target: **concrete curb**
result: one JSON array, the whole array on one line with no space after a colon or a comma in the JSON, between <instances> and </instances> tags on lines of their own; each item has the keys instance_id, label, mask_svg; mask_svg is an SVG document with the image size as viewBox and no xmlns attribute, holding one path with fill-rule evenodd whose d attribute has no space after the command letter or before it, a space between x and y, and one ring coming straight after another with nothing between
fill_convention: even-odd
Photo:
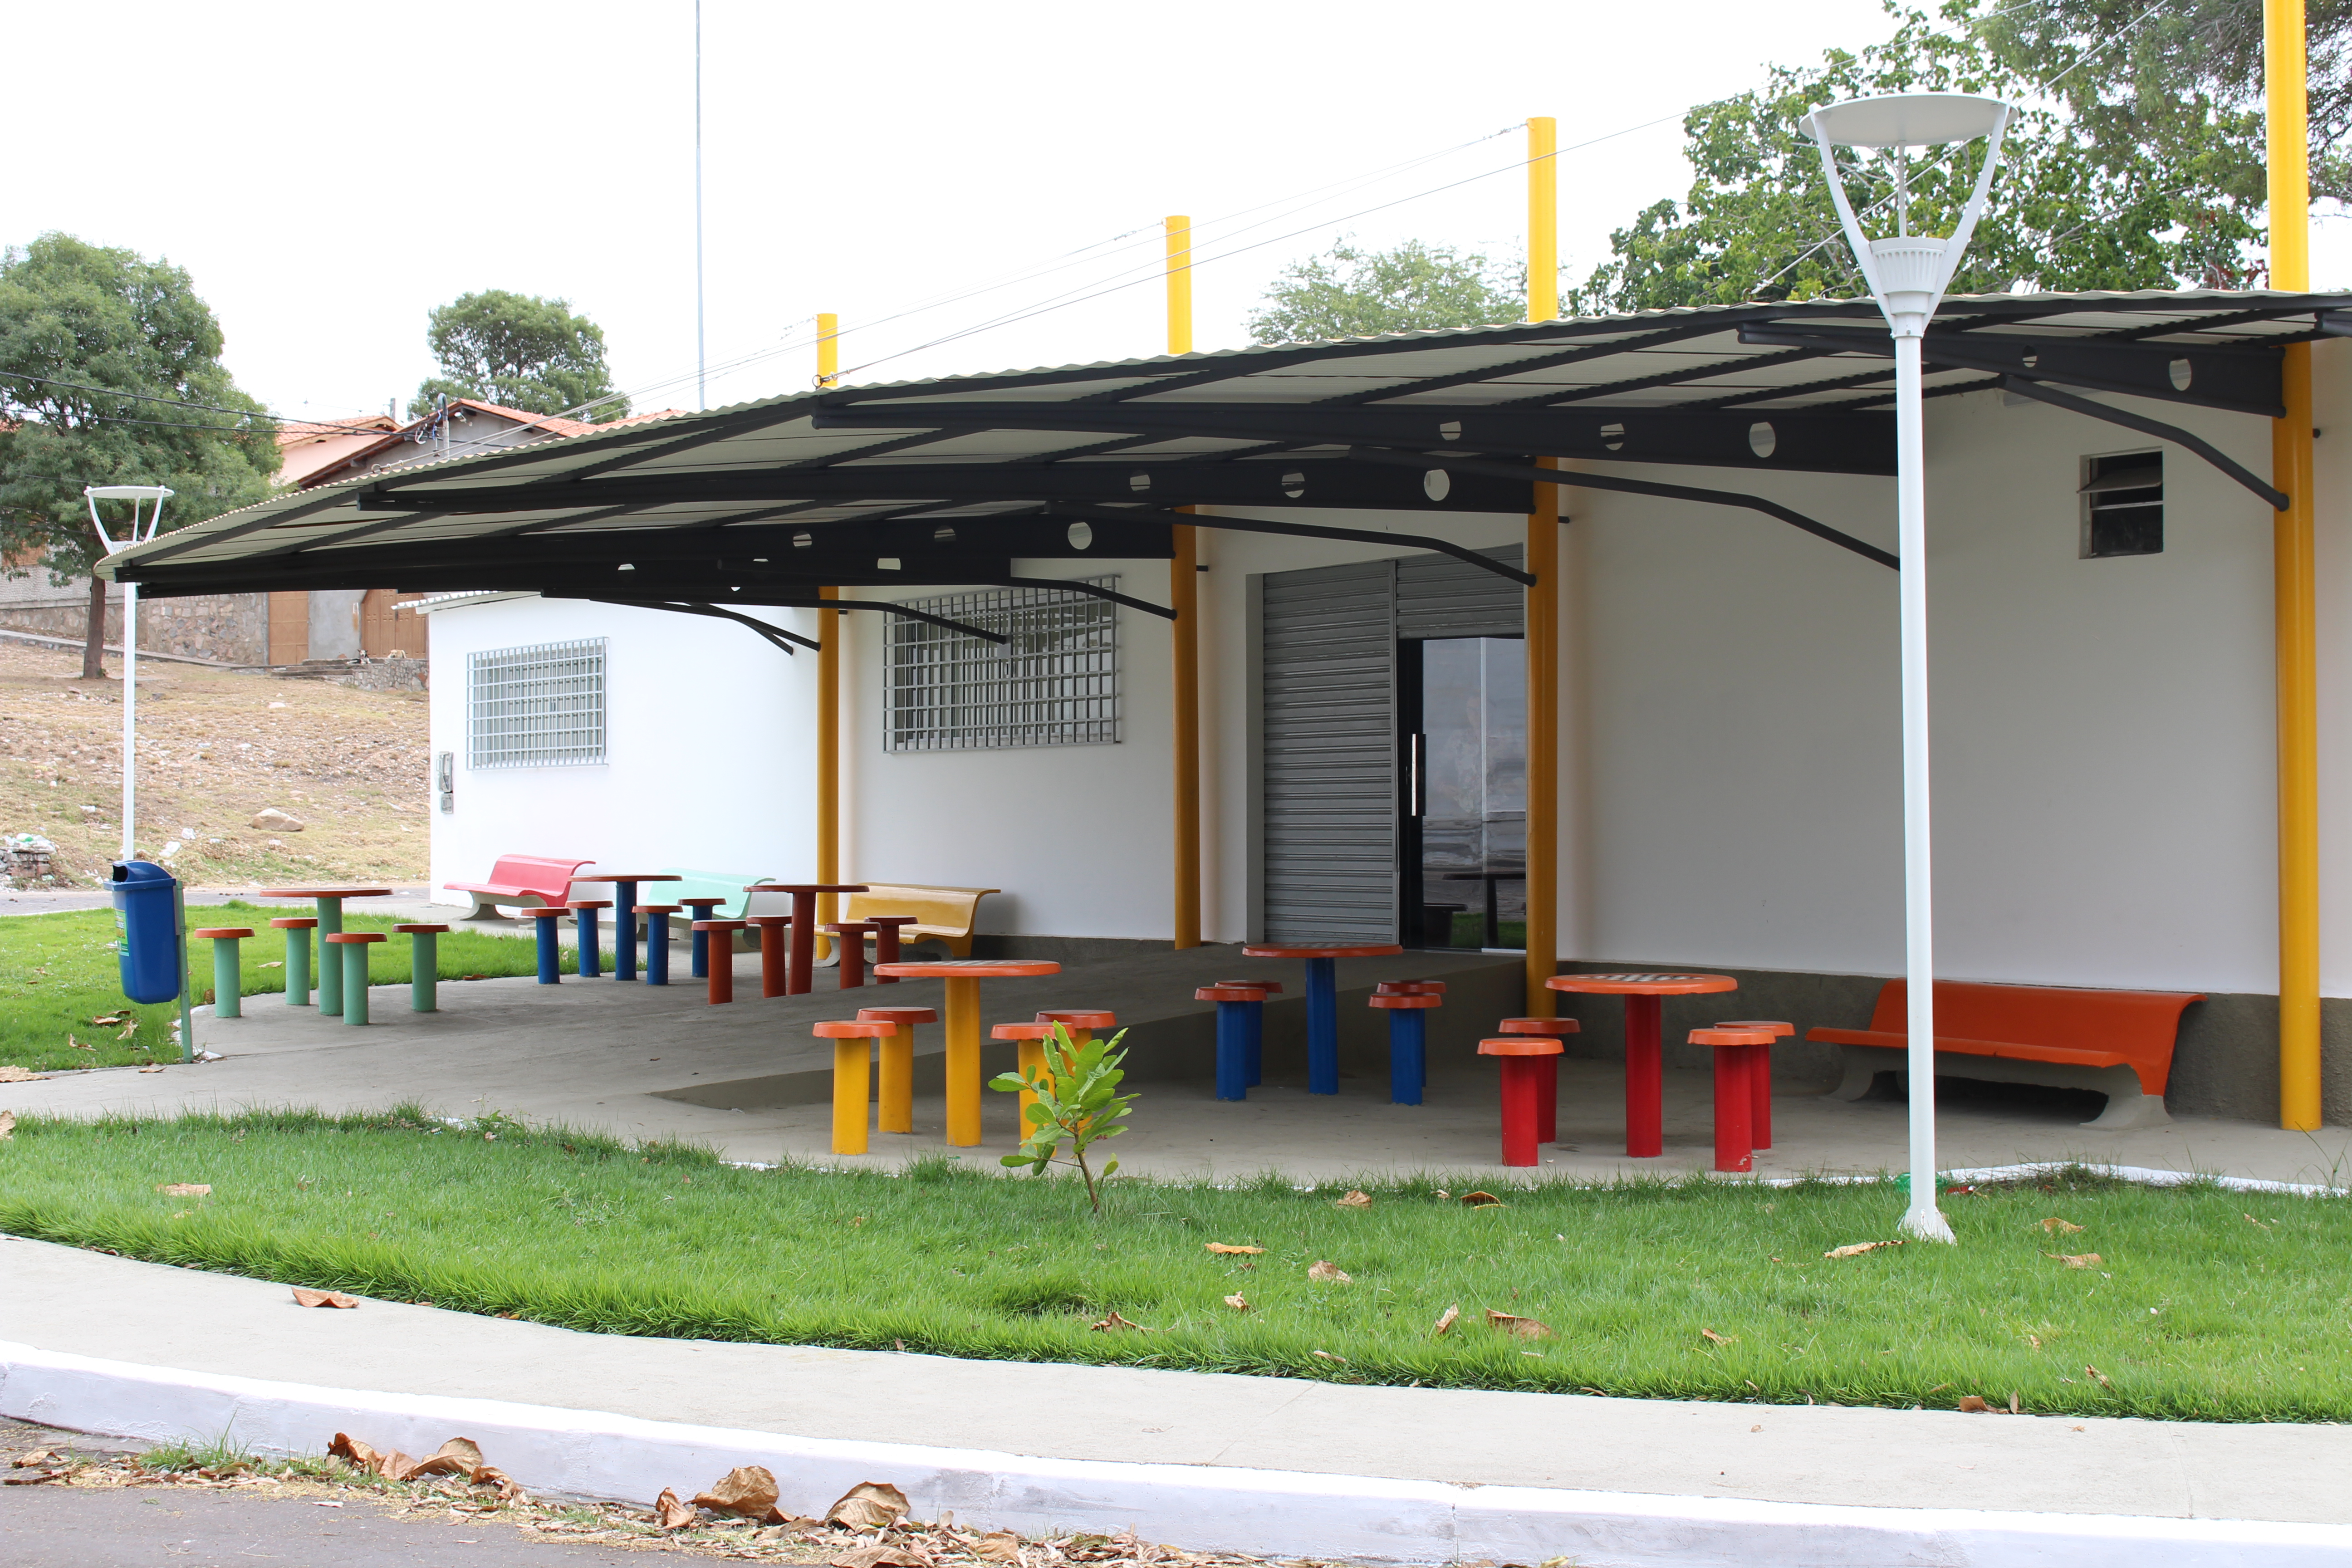
<instances>
[{"instance_id":1,"label":"concrete curb","mask_svg":"<svg viewBox=\"0 0 2352 1568\"><path fill-rule=\"evenodd\" d=\"M1410 1562L1539 1562L1566 1555L1585 1568L1873 1568L1897 1563L1976 1568L2224 1568L2257 1550L2273 1568L2352 1568L2352 1527L2214 1520L1850 1507L1374 1479L1246 1468L1039 1458L992 1451L804 1437L498 1401L346 1390L149 1367L0 1342L0 1415L75 1430L154 1440L227 1441L262 1454L319 1454L336 1430L419 1454L463 1434L527 1489L646 1503L665 1485L689 1495L736 1465L762 1464L779 1476L784 1507L814 1513L858 1481L888 1480L901 1487L923 1519L952 1510L961 1522L1031 1533L1125 1531L1191 1550Z\"/></svg>"}]
</instances>

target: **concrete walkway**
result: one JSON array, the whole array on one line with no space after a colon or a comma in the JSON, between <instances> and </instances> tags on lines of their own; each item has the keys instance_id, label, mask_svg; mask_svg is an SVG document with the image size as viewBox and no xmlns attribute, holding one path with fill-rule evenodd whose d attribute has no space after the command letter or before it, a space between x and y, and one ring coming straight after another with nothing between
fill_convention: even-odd
<instances>
[{"instance_id":1,"label":"concrete walkway","mask_svg":"<svg viewBox=\"0 0 2352 1568\"><path fill-rule=\"evenodd\" d=\"M318 1451L339 1428L420 1453L461 1429L528 1485L647 1501L662 1486L699 1487L753 1452L782 1479L787 1509L820 1510L845 1474L903 1485L925 1518L961 1499L961 1520L1028 1529L1135 1525L1150 1538L1236 1550L1400 1558L1573 1553L1580 1563L2200 1563L2265 1546L2270 1563L2352 1563L2352 1429L1709 1404L1356 1386L1275 1379L594 1335L378 1300L352 1311L304 1310L278 1285L149 1265L33 1241L0 1243L0 1414L85 1429L170 1437L174 1421L232 1422L244 1442ZM1443 1500L1450 1524L1429 1524L1422 1501Z\"/></svg>"}]
</instances>

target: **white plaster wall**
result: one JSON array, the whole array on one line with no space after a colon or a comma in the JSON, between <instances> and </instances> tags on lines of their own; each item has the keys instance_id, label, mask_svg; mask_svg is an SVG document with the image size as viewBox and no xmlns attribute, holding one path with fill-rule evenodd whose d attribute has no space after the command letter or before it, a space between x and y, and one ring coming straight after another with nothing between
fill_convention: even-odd
<instances>
[{"instance_id":1,"label":"white plaster wall","mask_svg":"<svg viewBox=\"0 0 2352 1568\"><path fill-rule=\"evenodd\" d=\"M438 900L464 901L439 890L448 881L482 881L501 853L593 858L606 869L652 870L671 865L788 878L814 877L814 720L817 657L806 650L789 658L742 626L707 618L571 601L527 599L436 612L433 628L432 750L457 753L456 810L432 814L432 879ZM467 656L473 652L598 636L608 638L606 764L475 770L467 764ZM816 637L814 611L753 612L804 636Z\"/></svg>"}]
</instances>

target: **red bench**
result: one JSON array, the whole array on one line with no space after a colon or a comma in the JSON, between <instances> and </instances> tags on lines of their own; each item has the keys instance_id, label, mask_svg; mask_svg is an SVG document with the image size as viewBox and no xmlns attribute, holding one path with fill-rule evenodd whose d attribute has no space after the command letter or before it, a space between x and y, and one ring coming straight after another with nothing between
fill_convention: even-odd
<instances>
[{"instance_id":1,"label":"red bench","mask_svg":"<svg viewBox=\"0 0 2352 1568\"><path fill-rule=\"evenodd\" d=\"M2114 1130L2168 1123L2163 1100L2181 1014L2202 994L1948 982L1935 984L1937 1076L2086 1089L2108 1095L2105 1110L2085 1126ZM1870 1094L1880 1073L1907 1071L1907 985L1898 978L1882 987L1868 1030L1812 1027L1806 1038L1842 1047L1845 1079L1832 1093L1850 1101Z\"/></svg>"},{"instance_id":2,"label":"red bench","mask_svg":"<svg viewBox=\"0 0 2352 1568\"><path fill-rule=\"evenodd\" d=\"M569 887L578 870L594 861L509 854L498 858L487 881L478 884L444 884L446 889L467 893L472 904L463 920L491 919L498 906L529 908L563 905L570 898Z\"/></svg>"}]
</instances>

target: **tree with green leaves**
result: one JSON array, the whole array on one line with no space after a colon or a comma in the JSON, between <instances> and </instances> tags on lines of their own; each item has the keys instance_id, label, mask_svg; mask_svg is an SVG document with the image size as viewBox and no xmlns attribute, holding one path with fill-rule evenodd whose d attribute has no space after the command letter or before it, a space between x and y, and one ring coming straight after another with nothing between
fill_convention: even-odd
<instances>
[{"instance_id":1,"label":"tree with green leaves","mask_svg":"<svg viewBox=\"0 0 2352 1568\"><path fill-rule=\"evenodd\" d=\"M572 313L568 301L491 289L466 295L432 311L426 338L441 373L424 381L409 409L414 417L430 414L443 398L473 398L545 416L595 406L587 416L601 421L625 416L629 402L614 392L606 363L604 332L586 317Z\"/></svg>"},{"instance_id":2,"label":"tree with green leaves","mask_svg":"<svg viewBox=\"0 0 2352 1568\"><path fill-rule=\"evenodd\" d=\"M260 404L240 391L221 361L224 333L184 268L52 232L0 253L0 561L15 562L14 576L46 567L58 585L88 574L107 552L93 530L82 491L89 485L163 485L176 492L162 513L166 531L266 499L280 461L275 427ZM101 678L106 584L92 575L83 676Z\"/></svg>"},{"instance_id":3,"label":"tree with green leaves","mask_svg":"<svg viewBox=\"0 0 2352 1568\"><path fill-rule=\"evenodd\" d=\"M1952 291L2246 286L2260 281L2264 195L2261 150L2259 14L2240 0L2189 0L2179 15L2160 16L2142 0L2054 0L2026 7L1999 0L1951 0L1936 15L1888 5L1900 23L1891 39L1856 53L1831 50L1817 67L1771 68L1763 88L1692 110L1684 123L1695 181L1685 199L1659 201L1612 236L1612 256L1571 297L1583 313L1867 292L1843 239L1815 147L1796 127L1813 106L1882 91L1947 90L1998 95L2021 106L2005 141L1992 200ZM2333 195L2346 179L2335 142L2352 109L2344 42L2352 0L2312 0L2316 191ZM1909 195L1916 227L1933 232L1954 217L1984 153L1981 142L1915 159ZM1878 156L1840 150L1856 206L1883 216L1895 198L1890 164Z\"/></svg>"},{"instance_id":4,"label":"tree with green leaves","mask_svg":"<svg viewBox=\"0 0 2352 1568\"><path fill-rule=\"evenodd\" d=\"M1246 321L1252 339L1261 343L1293 342L1516 321L1525 319L1524 271L1492 263L1486 255L1409 239L1388 250L1364 251L1342 237L1328 253L1294 263L1278 276Z\"/></svg>"}]
</instances>

